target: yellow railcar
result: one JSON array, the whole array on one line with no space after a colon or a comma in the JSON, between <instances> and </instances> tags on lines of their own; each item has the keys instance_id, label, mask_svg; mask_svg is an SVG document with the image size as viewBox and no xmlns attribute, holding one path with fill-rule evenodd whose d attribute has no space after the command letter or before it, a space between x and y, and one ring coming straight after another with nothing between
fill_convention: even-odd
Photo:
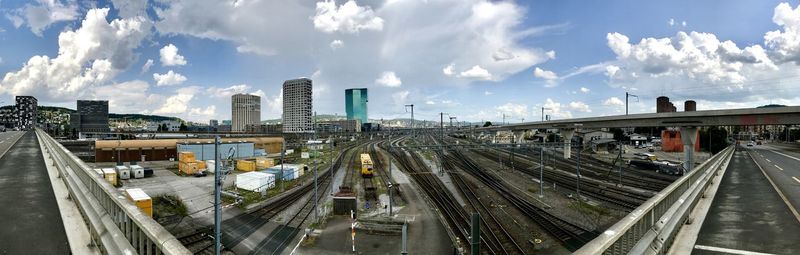
<instances>
[{"instance_id":1,"label":"yellow railcar","mask_svg":"<svg viewBox=\"0 0 800 255\"><path fill-rule=\"evenodd\" d=\"M361 171L362 177L369 178L373 177L373 163L371 158L370 155L365 153L360 155L361 159Z\"/></svg>"}]
</instances>

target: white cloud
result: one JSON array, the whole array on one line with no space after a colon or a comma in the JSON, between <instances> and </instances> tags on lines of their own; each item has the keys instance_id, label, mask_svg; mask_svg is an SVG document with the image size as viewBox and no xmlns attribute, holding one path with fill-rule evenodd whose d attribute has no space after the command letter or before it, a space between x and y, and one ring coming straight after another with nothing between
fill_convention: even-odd
<instances>
[{"instance_id":1,"label":"white cloud","mask_svg":"<svg viewBox=\"0 0 800 255\"><path fill-rule=\"evenodd\" d=\"M226 88L210 87L206 88L206 92L210 97L223 98L231 98L234 94L247 93L251 88L251 86L244 84L240 84L238 85L234 85ZM261 92L263 96L263 91L261 91Z\"/></svg>"},{"instance_id":2,"label":"white cloud","mask_svg":"<svg viewBox=\"0 0 800 255\"><path fill-rule=\"evenodd\" d=\"M582 93L586 93L590 92L590 89L585 87L581 87L580 90Z\"/></svg>"},{"instance_id":3,"label":"white cloud","mask_svg":"<svg viewBox=\"0 0 800 255\"><path fill-rule=\"evenodd\" d=\"M152 106L163 102L163 98L159 95L149 93L150 86L148 82L139 80L131 81L96 87L92 93L91 98L99 100L109 100L109 112L120 113L133 113L150 112Z\"/></svg>"},{"instance_id":4,"label":"white cloud","mask_svg":"<svg viewBox=\"0 0 800 255\"><path fill-rule=\"evenodd\" d=\"M17 28L26 23L33 33L41 37L44 30L54 23L65 21L71 21L77 19L79 16L77 3L73 1L47 0L37 0L38 5L26 4L21 8L13 10L5 15Z\"/></svg>"},{"instance_id":5,"label":"white cloud","mask_svg":"<svg viewBox=\"0 0 800 255\"><path fill-rule=\"evenodd\" d=\"M401 92L396 92L392 94L392 98L395 104L395 105L400 106L404 105L407 103L409 94L410 94L410 91L399 91Z\"/></svg>"},{"instance_id":6,"label":"white cloud","mask_svg":"<svg viewBox=\"0 0 800 255\"><path fill-rule=\"evenodd\" d=\"M535 77L540 78L547 80L553 80L558 79L558 77L554 72L541 69L537 67L538 68L535 68L533 73Z\"/></svg>"},{"instance_id":7,"label":"white cloud","mask_svg":"<svg viewBox=\"0 0 800 255\"><path fill-rule=\"evenodd\" d=\"M491 73L487 70L478 65L476 65L471 68L460 73L459 76L465 78L469 79L490 80L492 77Z\"/></svg>"},{"instance_id":8,"label":"white cloud","mask_svg":"<svg viewBox=\"0 0 800 255\"><path fill-rule=\"evenodd\" d=\"M613 65L610 65L606 66L606 73L605 73L607 77L613 78L614 76L620 69L618 66Z\"/></svg>"},{"instance_id":9,"label":"white cloud","mask_svg":"<svg viewBox=\"0 0 800 255\"><path fill-rule=\"evenodd\" d=\"M564 106L560 103L553 100L550 98L546 98L546 103L542 106L546 109L545 110L544 114L552 116L551 119L560 118L565 119L572 118L572 112L563 110Z\"/></svg>"},{"instance_id":10,"label":"white cloud","mask_svg":"<svg viewBox=\"0 0 800 255\"><path fill-rule=\"evenodd\" d=\"M624 102L620 99L617 97L613 97L606 99L603 103L603 105L608 106L623 106L624 104Z\"/></svg>"},{"instance_id":11,"label":"white cloud","mask_svg":"<svg viewBox=\"0 0 800 255\"><path fill-rule=\"evenodd\" d=\"M434 105L436 104L435 101L431 100L427 100L425 103L425 104L430 105Z\"/></svg>"},{"instance_id":12,"label":"white cloud","mask_svg":"<svg viewBox=\"0 0 800 255\"><path fill-rule=\"evenodd\" d=\"M344 45L343 41L337 39L337 40L332 41L330 44L331 49L335 50L340 48L344 47Z\"/></svg>"},{"instance_id":13,"label":"white cloud","mask_svg":"<svg viewBox=\"0 0 800 255\"><path fill-rule=\"evenodd\" d=\"M353 0L349 0L340 6L337 6L334 0L326 0L325 1L316 3L316 14L313 18L314 27L318 30L328 33L338 32L349 33L357 33L362 30L372 30L379 31L383 29L383 19L376 16L370 7L360 6Z\"/></svg>"},{"instance_id":14,"label":"white cloud","mask_svg":"<svg viewBox=\"0 0 800 255\"><path fill-rule=\"evenodd\" d=\"M177 90L175 95L168 97L165 101L160 107L153 111L154 114L181 114L186 112L189 108L189 103L194 97L197 88L189 87Z\"/></svg>"},{"instance_id":15,"label":"white cloud","mask_svg":"<svg viewBox=\"0 0 800 255\"><path fill-rule=\"evenodd\" d=\"M381 77L375 80L375 83L389 87L397 87L401 86L402 82L396 75L395 72L391 71L387 71L382 73Z\"/></svg>"},{"instance_id":16,"label":"white cloud","mask_svg":"<svg viewBox=\"0 0 800 255\"><path fill-rule=\"evenodd\" d=\"M668 22L666 22L670 25L668 26L673 26L675 25L675 21L674 18L670 18Z\"/></svg>"},{"instance_id":17,"label":"white cloud","mask_svg":"<svg viewBox=\"0 0 800 255\"><path fill-rule=\"evenodd\" d=\"M178 48L172 44L168 44L159 50L160 56L160 60L163 66L173 66L184 65L187 63L183 56L178 53Z\"/></svg>"},{"instance_id":18,"label":"white cloud","mask_svg":"<svg viewBox=\"0 0 800 255\"><path fill-rule=\"evenodd\" d=\"M685 27L687 26L687 22L686 21L682 21L681 24L684 28Z\"/></svg>"},{"instance_id":19,"label":"white cloud","mask_svg":"<svg viewBox=\"0 0 800 255\"><path fill-rule=\"evenodd\" d=\"M580 112L584 112L588 113L592 111L591 110L589 106L582 102L578 101L576 102L570 102L568 106L569 106L570 109L575 110Z\"/></svg>"},{"instance_id":20,"label":"white cloud","mask_svg":"<svg viewBox=\"0 0 800 255\"><path fill-rule=\"evenodd\" d=\"M550 50L552 51L548 51L544 54L548 57L547 58L551 59L555 59L556 58L556 54L555 51Z\"/></svg>"},{"instance_id":21,"label":"white cloud","mask_svg":"<svg viewBox=\"0 0 800 255\"><path fill-rule=\"evenodd\" d=\"M515 118L524 118L528 116L529 116L528 106L525 104L506 103L506 104L499 106L495 107L496 110L500 112L501 115L506 114L508 119L508 117Z\"/></svg>"},{"instance_id":22,"label":"white cloud","mask_svg":"<svg viewBox=\"0 0 800 255\"><path fill-rule=\"evenodd\" d=\"M164 74L154 73L153 76L157 86L165 86L178 85L186 81L187 79L186 77L178 73L176 73L171 70L168 71L168 72Z\"/></svg>"},{"instance_id":23,"label":"white cloud","mask_svg":"<svg viewBox=\"0 0 800 255\"><path fill-rule=\"evenodd\" d=\"M132 65L135 59L134 49L138 48L142 40L148 33L150 24L143 17L137 17L126 19L117 19L110 22L106 21L108 9L91 9L87 13L85 18L77 30L66 30L60 33L58 43L58 56L51 58L47 56L33 56L26 62L20 70L7 72L0 83L0 93L7 93L13 95L20 95L24 94L36 96L40 101L59 102L71 102L90 91L94 87L107 84L118 74Z\"/></svg>"},{"instance_id":24,"label":"white cloud","mask_svg":"<svg viewBox=\"0 0 800 255\"><path fill-rule=\"evenodd\" d=\"M149 71L152 66L153 66L154 62L152 59L148 59L142 67L140 73L145 73Z\"/></svg>"},{"instance_id":25,"label":"white cloud","mask_svg":"<svg viewBox=\"0 0 800 255\"><path fill-rule=\"evenodd\" d=\"M487 96L493 95L493 93L489 91L484 91L484 95Z\"/></svg>"},{"instance_id":26,"label":"white cloud","mask_svg":"<svg viewBox=\"0 0 800 255\"><path fill-rule=\"evenodd\" d=\"M147 0L112 0L114 7L119 10L119 15L124 18L127 18L137 16L146 16Z\"/></svg>"},{"instance_id":27,"label":"white cloud","mask_svg":"<svg viewBox=\"0 0 800 255\"><path fill-rule=\"evenodd\" d=\"M191 108L188 115L194 118L203 120L207 120L213 118L216 114L216 106L214 105L210 105L205 108L205 109L197 107L198 108Z\"/></svg>"},{"instance_id":28,"label":"white cloud","mask_svg":"<svg viewBox=\"0 0 800 255\"><path fill-rule=\"evenodd\" d=\"M442 69L443 74L447 76L453 76L454 72L454 64L451 64L446 67Z\"/></svg>"},{"instance_id":29,"label":"white cloud","mask_svg":"<svg viewBox=\"0 0 800 255\"><path fill-rule=\"evenodd\" d=\"M316 3L305 1L235 1L199 0L176 0L153 6L157 31L164 36L180 36L228 41L243 54L270 55L271 61L289 62L308 58L310 51L316 55L310 61L296 62L302 70L323 70L322 74L313 80L315 84L328 84L328 91L339 91L358 84L375 84L375 79L385 71L391 70L402 79L402 87L415 93L432 93L453 88L462 88L477 80L457 77L460 73L477 65L491 74L489 81L497 82L555 57L555 52L548 53L549 49L540 49L529 39L545 35L554 29L561 29L563 25L532 27L524 23L530 14L524 5L511 1L470 0L458 1L431 0L425 1L357 1L359 7L370 7L373 17L379 17L384 21L380 32L363 28L353 35L348 33L349 26L338 25L338 31L326 33L315 27L313 18L317 15ZM327 99L315 100L315 106L339 110L340 100ZM371 98L390 98L395 91L388 89L377 89L370 92ZM371 114L385 114L393 112L390 107L371 107ZM346 43L346 47L331 51L329 43L338 39ZM495 60L494 56L498 51L514 58L500 61ZM336 1L337 13L341 13L346 0ZM452 76L444 75L444 68L452 64Z\"/></svg>"}]
</instances>

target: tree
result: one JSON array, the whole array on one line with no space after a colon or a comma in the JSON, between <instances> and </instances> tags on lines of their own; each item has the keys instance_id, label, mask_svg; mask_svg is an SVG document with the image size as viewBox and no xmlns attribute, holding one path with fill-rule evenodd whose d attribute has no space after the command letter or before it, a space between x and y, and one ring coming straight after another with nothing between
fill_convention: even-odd
<instances>
[{"instance_id":1,"label":"tree","mask_svg":"<svg viewBox=\"0 0 800 255\"><path fill-rule=\"evenodd\" d=\"M490 121L486 121L483 125L483 127L487 127L492 126L492 123Z\"/></svg>"},{"instance_id":2,"label":"tree","mask_svg":"<svg viewBox=\"0 0 800 255\"><path fill-rule=\"evenodd\" d=\"M187 131L188 129L188 127L183 123L182 122L179 128L179 131Z\"/></svg>"}]
</instances>

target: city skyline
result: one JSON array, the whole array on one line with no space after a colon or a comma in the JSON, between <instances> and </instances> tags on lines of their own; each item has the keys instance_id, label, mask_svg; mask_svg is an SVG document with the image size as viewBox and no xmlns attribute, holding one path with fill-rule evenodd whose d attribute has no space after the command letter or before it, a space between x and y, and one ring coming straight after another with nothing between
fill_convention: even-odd
<instances>
[{"instance_id":1,"label":"city skyline","mask_svg":"<svg viewBox=\"0 0 800 255\"><path fill-rule=\"evenodd\" d=\"M108 100L111 112L153 114L179 117L189 121L207 123L209 119L229 119L231 94L250 93L263 97L261 119L278 119L282 112L281 81L298 77L314 79L314 112L345 115L342 91L350 87L366 87L377 104L369 108L372 118L409 118L402 105L415 103L416 119L437 120L439 112L447 112L461 120L476 122L483 120L515 122L540 119L541 107L548 108L553 119L624 114L625 91L639 96L631 102L630 113L655 112L655 98L664 95L676 101L696 99L698 110L753 107L773 103L798 106L800 99L791 92L800 42L791 40L798 15L797 3L735 1L724 4L680 2L633 3L618 1L599 3L558 2L552 3L471 0L452 3L445 1L322 1L303 3L225 3L195 1L158 4L139 0L117 6L114 1L100 1L93 5L71 1L35 2L3 1L0 9L5 15L0 20L0 40L10 47L0 48L0 100L9 105L15 95L35 95L41 105L71 107L75 100ZM218 15L250 16L249 23L216 24L184 21L196 10L217 9L215 14L197 16L214 20ZM398 18L407 13L447 13L409 22ZM36 9L51 13L46 19L25 15L26 11ZM271 18L292 21L292 26L269 26ZM446 34L418 32L424 28L438 31L460 24ZM253 10L279 10L264 14ZM574 11L551 13L552 9ZM42 76L49 72L60 73L55 76ZM264 33L248 27L261 27ZM694 7L686 12L682 6Z\"/></svg>"}]
</instances>

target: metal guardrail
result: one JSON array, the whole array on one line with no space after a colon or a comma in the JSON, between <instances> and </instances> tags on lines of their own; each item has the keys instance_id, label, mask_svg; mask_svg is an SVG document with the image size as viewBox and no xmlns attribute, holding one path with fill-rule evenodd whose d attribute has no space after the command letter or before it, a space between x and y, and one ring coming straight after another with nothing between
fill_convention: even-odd
<instances>
[{"instance_id":1,"label":"metal guardrail","mask_svg":"<svg viewBox=\"0 0 800 255\"><path fill-rule=\"evenodd\" d=\"M729 161L734 151L734 144L722 151L674 182L663 190L648 200L610 228L575 252L574 254L664 254L668 252L680 227L686 220L688 216L714 177L725 163Z\"/></svg>"},{"instance_id":2,"label":"metal guardrail","mask_svg":"<svg viewBox=\"0 0 800 255\"><path fill-rule=\"evenodd\" d=\"M83 217L89 228L93 244L98 246L103 254L192 254L176 238L159 224L141 211L123 196L109 183L103 180L88 166L42 130L37 129L35 133L46 150L46 156L52 158L54 166L58 169L59 175L65 183L70 193L70 197L75 201Z\"/></svg>"}]
</instances>

